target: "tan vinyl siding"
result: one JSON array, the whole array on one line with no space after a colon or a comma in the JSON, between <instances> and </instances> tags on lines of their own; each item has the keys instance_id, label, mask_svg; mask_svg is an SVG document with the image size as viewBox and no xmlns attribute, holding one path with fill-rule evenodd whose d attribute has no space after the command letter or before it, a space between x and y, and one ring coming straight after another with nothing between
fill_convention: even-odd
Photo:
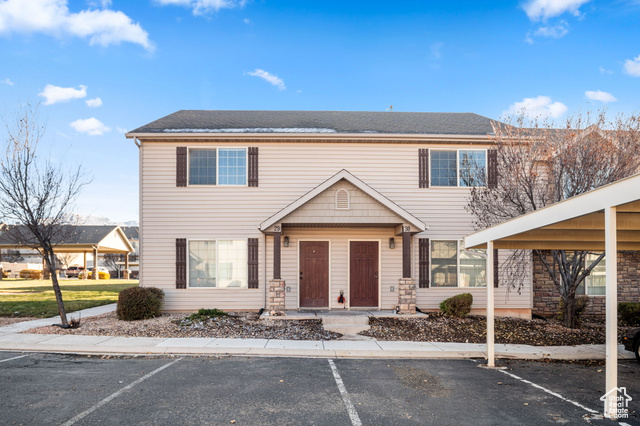
<instances>
[{"instance_id":1,"label":"tan vinyl siding","mask_svg":"<svg viewBox=\"0 0 640 426\"><path fill-rule=\"evenodd\" d=\"M418 188L418 149L426 146L417 144L291 143L251 143L259 146L259 187L240 187L206 186L176 187L176 146L209 147L229 146L248 147L247 143L209 143L205 142L165 143L143 141L142 158L142 181L141 244L144 248L144 260L141 266L142 285L162 287L167 293L166 310L191 310L203 307L216 307L226 309L257 309L264 306L265 279L269 281L272 265L272 238L268 236L266 254L264 248L265 236L257 230L261 223L344 168L387 198L425 223L430 229L414 236L412 260L413 277L417 280L417 238L444 239L460 239L473 231L469 213L465 210L469 188ZM175 289L175 238L200 239L236 239L259 238L259 289ZM290 247L282 249L282 274L292 291L286 294L287 307L297 308L297 259L289 255L296 252L299 238L331 240L331 303L336 309L340 289L347 289L347 259L348 239L381 240L381 308L389 309L397 303L397 280L402 276L401 237L396 236L396 249L388 249L388 239L392 236L393 228L285 229L282 235L290 237ZM448 289L418 289L418 306L434 306L447 294L454 294L461 291ZM509 294L509 306L530 306L530 294L529 290L520 294ZM361 210L383 220L389 216L385 207L369 205ZM334 192L327 191L327 200L319 199L310 202L335 206ZM303 208L292 215L311 217L311 209ZM361 196L351 191L352 210ZM450 146L439 144L430 148L446 148ZM497 289L497 301L501 296L502 289ZM396 286L396 292L389 292L390 286ZM478 295L478 303L482 302L484 296Z\"/></svg>"}]
</instances>

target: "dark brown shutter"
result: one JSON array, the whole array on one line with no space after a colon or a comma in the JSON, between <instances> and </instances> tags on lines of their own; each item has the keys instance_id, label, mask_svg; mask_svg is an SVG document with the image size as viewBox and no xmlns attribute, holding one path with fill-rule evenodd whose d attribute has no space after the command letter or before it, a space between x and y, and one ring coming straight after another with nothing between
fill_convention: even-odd
<instances>
[{"instance_id":1,"label":"dark brown shutter","mask_svg":"<svg viewBox=\"0 0 640 426\"><path fill-rule=\"evenodd\" d=\"M258 170L259 172L258 165L258 147L248 147L248 187L258 187Z\"/></svg>"},{"instance_id":2,"label":"dark brown shutter","mask_svg":"<svg viewBox=\"0 0 640 426\"><path fill-rule=\"evenodd\" d=\"M252 289L256 289L259 287L258 272L258 238L249 238L248 241L248 288Z\"/></svg>"},{"instance_id":3,"label":"dark brown shutter","mask_svg":"<svg viewBox=\"0 0 640 426\"><path fill-rule=\"evenodd\" d=\"M176 147L176 187L187 187L187 147Z\"/></svg>"},{"instance_id":4,"label":"dark brown shutter","mask_svg":"<svg viewBox=\"0 0 640 426\"><path fill-rule=\"evenodd\" d=\"M430 241L428 238L419 238L419 288L429 288L430 282L430 265L429 261Z\"/></svg>"},{"instance_id":5,"label":"dark brown shutter","mask_svg":"<svg viewBox=\"0 0 640 426\"><path fill-rule=\"evenodd\" d=\"M496 188L498 181L498 173L497 154L497 150L493 149L487 150L487 186L490 188Z\"/></svg>"},{"instance_id":6,"label":"dark brown shutter","mask_svg":"<svg viewBox=\"0 0 640 426\"><path fill-rule=\"evenodd\" d=\"M429 188L429 149L419 149L419 188Z\"/></svg>"},{"instance_id":7,"label":"dark brown shutter","mask_svg":"<svg viewBox=\"0 0 640 426\"><path fill-rule=\"evenodd\" d=\"M498 253L498 249L494 249L493 252L493 268L494 278L493 283L494 287L498 287L499 285L499 270Z\"/></svg>"},{"instance_id":8,"label":"dark brown shutter","mask_svg":"<svg viewBox=\"0 0 640 426\"><path fill-rule=\"evenodd\" d=\"M186 274L187 252L187 246L185 238L177 238L176 241L176 289L186 289Z\"/></svg>"}]
</instances>

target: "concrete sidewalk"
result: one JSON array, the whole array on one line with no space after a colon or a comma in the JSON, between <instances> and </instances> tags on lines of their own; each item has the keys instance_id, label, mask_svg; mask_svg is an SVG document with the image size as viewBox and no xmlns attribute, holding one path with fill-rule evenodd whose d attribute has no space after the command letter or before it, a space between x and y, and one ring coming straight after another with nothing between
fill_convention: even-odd
<instances>
[{"instance_id":1,"label":"concrete sidewalk","mask_svg":"<svg viewBox=\"0 0 640 426\"><path fill-rule=\"evenodd\" d=\"M486 358L486 348L485 344L393 341L363 340L361 335L349 341L349 336L339 340L313 341L262 339L196 338L160 338L27 334L20 334L32 328L49 325L60 321L58 317L18 323L0 327L0 351L48 352L86 354L140 354L173 355L194 354L215 355L276 356L344 358L432 358L447 359ZM555 346L540 346L495 344L496 358L514 359L605 359L605 345ZM115 310L115 304L84 310L69 316L84 318L109 312ZM618 351L620 359L633 359L634 355L619 345Z\"/></svg>"}]
</instances>

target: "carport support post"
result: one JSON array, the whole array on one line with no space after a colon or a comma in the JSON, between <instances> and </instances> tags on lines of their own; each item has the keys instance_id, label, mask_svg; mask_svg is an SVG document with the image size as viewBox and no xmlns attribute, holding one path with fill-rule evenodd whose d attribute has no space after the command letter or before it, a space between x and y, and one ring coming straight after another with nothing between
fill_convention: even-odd
<instances>
[{"instance_id":1,"label":"carport support post","mask_svg":"<svg viewBox=\"0 0 640 426\"><path fill-rule=\"evenodd\" d=\"M618 356L617 339L617 226L616 207L610 207L605 209L605 256L606 278L606 385L605 393L608 395L605 399L604 416L610 418L617 418L617 399L618 395L617 386L617 360Z\"/></svg>"},{"instance_id":2,"label":"carport support post","mask_svg":"<svg viewBox=\"0 0 640 426\"><path fill-rule=\"evenodd\" d=\"M487 243L486 283L487 295L486 315L487 327L487 367L495 367L494 334L494 270L493 266L494 250L494 244L492 240Z\"/></svg>"},{"instance_id":3,"label":"carport support post","mask_svg":"<svg viewBox=\"0 0 640 426\"><path fill-rule=\"evenodd\" d=\"M98 249L94 247L93 250L93 263L92 279L96 280L99 279L98 268Z\"/></svg>"}]
</instances>

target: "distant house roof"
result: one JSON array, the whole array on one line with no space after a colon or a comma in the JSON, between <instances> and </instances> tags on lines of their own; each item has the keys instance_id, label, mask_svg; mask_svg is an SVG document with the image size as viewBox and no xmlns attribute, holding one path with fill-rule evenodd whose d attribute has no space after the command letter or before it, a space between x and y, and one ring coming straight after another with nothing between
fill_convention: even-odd
<instances>
[{"instance_id":1,"label":"distant house roof","mask_svg":"<svg viewBox=\"0 0 640 426\"><path fill-rule=\"evenodd\" d=\"M90 250L95 246L102 252L134 252L133 248L129 242L128 237L123 230L118 226L102 225L77 226L73 225L66 225L64 231L60 232L61 240L56 242L56 252L80 252ZM22 226L0 233L0 248L9 248L34 247L38 245L35 241L31 241L32 236L28 232L25 227ZM20 239L25 243L21 245L16 243L16 238L12 233L20 235Z\"/></svg>"},{"instance_id":2,"label":"distant house roof","mask_svg":"<svg viewBox=\"0 0 640 426\"><path fill-rule=\"evenodd\" d=\"M273 111L181 110L127 133L127 137L134 137L140 134L223 133L335 133L426 134L461 135L486 135L492 133L492 119L472 113L443 113L409 112L311 111Z\"/></svg>"},{"instance_id":3,"label":"distant house roof","mask_svg":"<svg viewBox=\"0 0 640 426\"><path fill-rule=\"evenodd\" d=\"M139 227L137 226L120 226L120 227L126 236L129 241L136 240L140 239L139 238Z\"/></svg>"}]
</instances>

